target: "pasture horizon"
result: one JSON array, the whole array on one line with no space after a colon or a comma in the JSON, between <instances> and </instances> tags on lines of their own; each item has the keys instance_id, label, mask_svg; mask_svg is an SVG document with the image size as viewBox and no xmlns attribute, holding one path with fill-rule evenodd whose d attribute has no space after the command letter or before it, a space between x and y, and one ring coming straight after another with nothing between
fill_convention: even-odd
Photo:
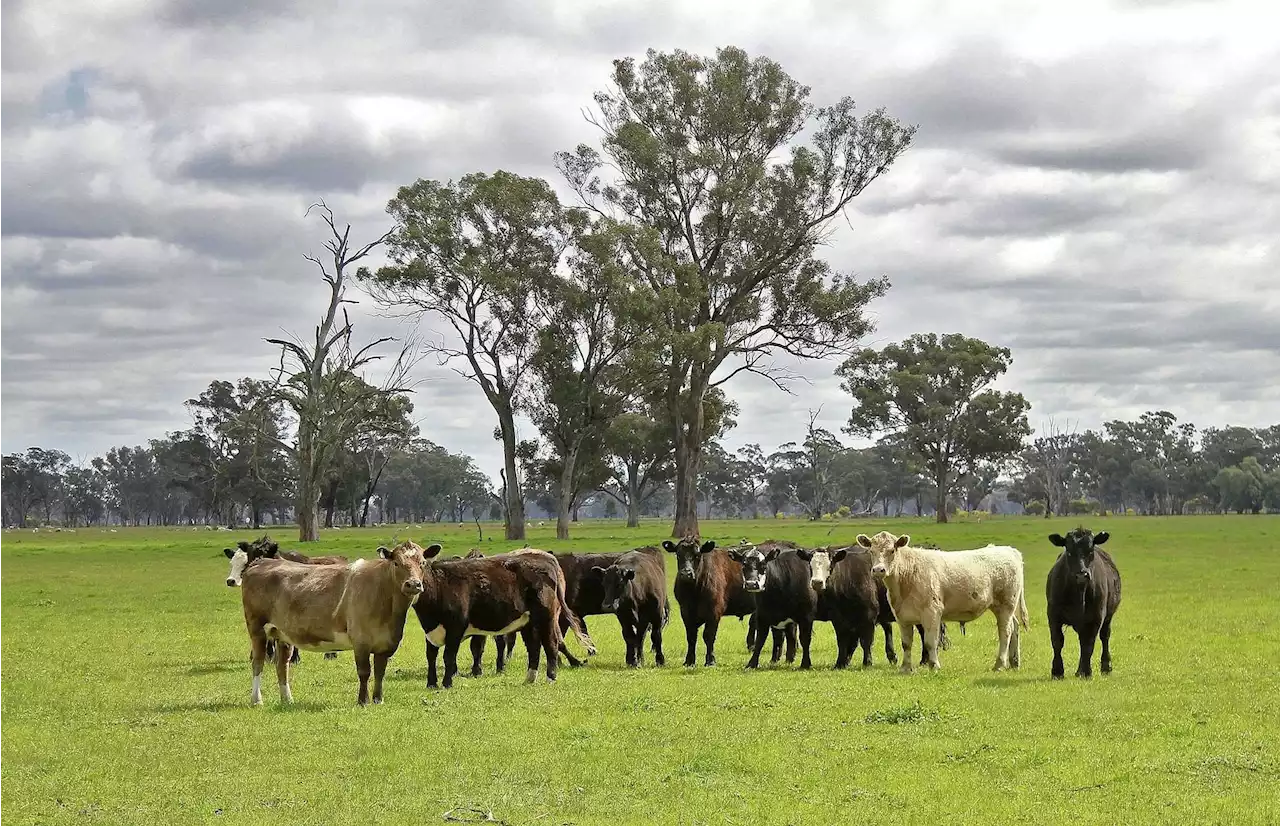
<instances>
[{"instance_id":1,"label":"pasture horizon","mask_svg":"<svg viewBox=\"0 0 1280 826\"><path fill-rule=\"evenodd\" d=\"M904 676L885 663L878 631L873 669L832 672L836 643L828 622L815 628L811 673L784 666L744 673L746 622L723 622L716 669L682 667L683 631L675 601L665 636L668 666L628 671L616 619L595 616L590 629L601 653L582 669L562 668L557 684L524 686L522 666L493 675L494 646L486 647L483 677L460 679L450 691L426 690L422 632L411 611L401 647L390 663L385 705L358 709L351 653L330 661L306 652L293 677L294 705L283 708L270 678L261 709L250 709L248 647L238 592L226 587L224 547L268 533L286 548L369 557L390 538L440 541L448 557L478 546L489 553L523 545L445 523L322 531L320 543L296 544L291 526L225 531L158 528L79 529L78 533L13 532L2 535L4 699L5 823L116 822L252 823L351 822L433 823L474 808L507 823L808 823L899 816L956 823L1274 822L1280 811L1274 790L1280 777L1275 671L1270 653L1280 641L1280 616L1269 588L1280 579L1280 521L1272 515L1171 517L987 517L942 525L915 517L814 522L792 519L704 521L702 536L724 542L778 538L809 545L844 543L882 528L949 549L1008 543L1023 551L1031 626L1024 634L1021 671L992 674L996 635L990 614L954 633L939 673ZM1043 580L1057 553L1045 536L1081 524L1113 533L1109 546L1125 581L1113 639L1114 674L1052 682ZM633 530L618 521L586 520L567 542L531 522L528 544L555 552L627 549L667 539L669 520L647 520ZM1075 636L1068 630L1065 659L1077 655Z\"/></svg>"}]
</instances>

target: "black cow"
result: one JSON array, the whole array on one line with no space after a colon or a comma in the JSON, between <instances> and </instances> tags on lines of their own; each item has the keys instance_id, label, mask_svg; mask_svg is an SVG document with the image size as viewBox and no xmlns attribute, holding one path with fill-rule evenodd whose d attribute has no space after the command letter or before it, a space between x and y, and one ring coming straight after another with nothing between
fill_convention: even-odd
<instances>
[{"instance_id":1,"label":"black cow","mask_svg":"<svg viewBox=\"0 0 1280 826\"><path fill-rule=\"evenodd\" d=\"M1102 645L1100 667L1103 674L1111 673L1110 647L1111 623L1121 601L1121 577L1111 555L1097 547L1110 539L1107 531L1096 533L1079 526L1065 536L1055 533L1049 536L1050 543L1064 549L1048 573L1046 586L1049 631L1054 652L1051 674L1054 679L1064 678L1064 667L1061 653L1064 643L1063 624L1072 627L1078 635L1080 653L1076 677L1090 678L1092 673L1091 661L1096 639L1100 638Z\"/></svg>"},{"instance_id":2,"label":"black cow","mask_svg":"<svg viewBox=\"0 0 1280 826\"><path fill-rule=\"evenodd\" d=\"M797 628L802 654L800 669L811 669L810 646L814 622L816 618L818 597L811 585L810 564L794 549L749 547L731 549L728 554L741 565L743 589L755 598L756 637L751 657L746 666L747 670L757 668L765 640L764 629L782 629L794 624Z\"/></svg>"},{"instance_id":3,"label":"black cow","mask_svg":"<svg viewBox=\"0 0 1280 826\"><path fill-rule=\"evenodd\" d=\"M646 548L622 554L609 568L597 567L596 571L601 577L603 584L603 607L614 612L618 619L627 648L626 661L629 667L639 667L643 661L643 644L646 633L650 633L656 666L666 665L662 644L662 631L669 618L670 606L667 594L664 559L659 550Z\"/></svg>"}]
</instances>

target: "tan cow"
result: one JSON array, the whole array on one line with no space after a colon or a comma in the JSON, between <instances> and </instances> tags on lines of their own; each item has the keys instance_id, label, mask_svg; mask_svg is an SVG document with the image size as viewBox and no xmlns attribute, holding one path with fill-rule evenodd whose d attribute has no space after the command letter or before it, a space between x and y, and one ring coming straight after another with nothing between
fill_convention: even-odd
<instances>
[{"instance_id":1,"label":"tan cow","mask_svg":"<svg viewBox=\"0 0 1280 826\"><path fill-rule=\"evenodd\" d=\"M413 542L404 542L390 550L380 546L377 559L359 559L347 565L314 565L279 559L260 559L244 570L241 587L245 619L252 646L252 705L261 705L261 676L269 637L278 645L276 664L282 702L290 702L289 661L292 648L321 652L353 650L359 681L358 704L365 705L369 700L370 655L373 659L373 703L382 703L382 685L387 662L401 643L407 612L422 592L425 557L439 552L440 545L433 545L425 551Z\"/></svg>"},{"instance_id":2,"label":"tan cow","mask_svg":"<svg viewBox=\"0 0 1280 826\"><path fill-rule=\"evenodd\" d=\"M942 621L971 622L990 610L996 616L999 645L994 671L1020 665L1020 626L1028 628L1022 554L1014 547L989 545L976 550L946 551L910 547L910 535L897 536L883 530L872 538L860 533L856 542L872 552L872 575L884 581L891 606L897 618L904 656L901 670L906 674L914 669L911 651L916 623L921 623L931 669L938 669L938 634Z\"/></svg>"}]
</instances>

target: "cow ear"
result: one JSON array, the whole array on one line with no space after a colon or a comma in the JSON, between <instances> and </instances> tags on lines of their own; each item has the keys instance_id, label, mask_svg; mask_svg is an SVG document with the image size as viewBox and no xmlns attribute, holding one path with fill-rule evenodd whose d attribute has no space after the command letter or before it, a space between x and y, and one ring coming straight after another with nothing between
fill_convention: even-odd
<instances>
[{"instance_id":1,"label":"cow ear","mask_svg":"<svg viewBox=\"0 0 1280 826\"><path fill-rule=\"evenodd\" d=\"M242 540L237 543L237 547L241 550L243 550L247 553L250 549L250 544L246 541Z\"/></svg>"},{"instance_id":2,"label":"cow ear","mask_svg":"<svg viewBox=\"0 0 1280 826\"><path fill-rule=\"evenodd\" d=\"M811 560L814 554L814 550L801 549L797 549L797 555L803 560L807 562Z\"/></svg>"},{"instance_id":3,"label":"cow ear","mask_svg":"<svg viewBox=\"0 0 1280 826\"><path fill-rule=\"evenodd\" d=\"M910 535L904 534L897 539L895 543L895 548L901 548L905 547L909 544L910 540Z\"/></svg>"},{"instance_id":4,"label":"cow ear","mask_svg":"<svg viewBox=\"0 0 1280 826\"><path fill-rule=\"evenodd\" d=\"M674 543L669 540L664 540L661 544L664 549L668 552L672 553L676 552L676 547Z\"/></svg>"},{"instance_id":5,"label":"cow ear","mask_svg":"<svg viewBox=\"0 0 1280 826\"><path fill-rule=\"evenodd\" d=\"M266 558L277 558L278 548L278 544L274 543L270 543L263 548L262 552L262 556Z\"/></svg>"},{"instance_id":6,"label":"cow ear","mask_svg":"<svg viewBox=\"0 0 1280 826\"><path fill-rule=\"evenodd\" d=\"M598 566L592 566L591 571L595 573L602 575L606 573L606 569L604 567L596 565Z\"/></svg>"},{"instance_id":7,"label":"cow ear","mask_svg":"<svg viewBox=\"0 0 1280 826\"><path fill-rule=\"evenodd\" d=\"M836 551L831 555L831 559L833 563L838 562L846 557L848 552L847 549L842 548Z\"/></svg>"},{"instance_id":8,"label":"cow ear","mask_svg":"<svg viewBox=\"0 0 1280 826\"><path fill-rule=\"evenodd\" d=\"M1104 531L1094 535L1093 540L1092 539L1094 546L1106 543L1109 538L1109 532Z\"/></svg>"},{"instance_id":9,"label":"cow ear","mask_svg":"<svg viewBox=\"0 0 1280 826\"><path fill-rule=\"evenodd\" d=\"M765 559L766 563L777 559L781 552L781 548L773 548L766 554Z\"/></svg>"},{"instance_id":10,"label":"cow ear","mask_svg":"<svg viewBox=\"0 0 1280 826\"><path fill-rule=\"evenodd\" d=\"M1048 536L1049 541L1055 546L1060 547L1065 547L1065 538L1061 535L1057 533L1053 533Z\"/></svg>"},{"instance_id":11,"label":"cow ear","mask_svg":"<svg viewBox=\"0 0 1280 826\"><path fill-rule=\"evenodd\" d=\"M377 550L377 553L380 558L388 560L392 558L392 551L384 546L380 546Z\"/></svg>"},{"instance_id":12,"label":"cow ear","mask_svg":"<svg viewBox=\"0 0 1280 826\"><path fill-rule=\"evenodd\" d=\"M438 543L433 543L423 550L423 558L430 559L435 557L442 552L442 546Z\"/></svg>"},{"instance_id":13,"label":"cow ear","mask_svg":"<svg viewBox=\"0 0 1280 826\"><path fill-rule=\"evenodd\" d=\"M224 553L227 558L230 559L234 558L235 551L230 548L224 548Z\"/></svg>"},{"instance_id":14,"label":"cow ear","mask_svg":"<svg viewBox=\"0 0 1280 826\"><path fill-rule=\"evenodd\" d=\"M727 549L727 553L731 559L739 563L743 562L745 557L743 552L735 549Z\"/></svg>"},{"instance_id":15,"label":"cow ear","mask_svg":"<svg viewBox=\"0 0 1280 826\"><path fill-rule=\"evenodd\" d=\"M700 549L700 552L704 554L708 553L712 551L716 548L716 544L714 540L709 540L703 544Z\"/></svg>"},{"instance_id":16,"label":"cow ear","mask_svg":"<svg viewBox=\"0 0 1280 826\"><path fill-rule=\"evenodd\" d=\"M636 574L635 570L631 569L626 569L623 573L623 580L630 581L635 579Z\"/></svg>"},{"instance_id":17,"label":"cow ear","mask_svg":"<svg viewBox=\"0 0 1280 826\"><path fill-rule=\"evenodd\" d=\"M869 537L864 534L857 534L856 541L861 547L870 548L872 547L872 543Z\"/></svg>"}]
</instances>

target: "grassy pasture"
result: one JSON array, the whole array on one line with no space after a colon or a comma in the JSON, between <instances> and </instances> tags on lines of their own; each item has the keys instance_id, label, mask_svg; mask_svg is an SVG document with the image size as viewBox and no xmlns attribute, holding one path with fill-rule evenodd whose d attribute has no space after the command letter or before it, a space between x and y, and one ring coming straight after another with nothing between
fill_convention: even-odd
<instances>
[{"instance_id":1,"label":"grassy pasture","mask_svg":"<svg viewBox=\"0 0 1280 826\"><path fill-rule=\"evenodd\" d=\"M405 642L389 666L385 706L356 708L353 657L305 654L293 677L295 704L281 708L269 665L262 709L249 708L250 673L238 592L225 587L224 545L256 534L178 529L5 533L2 544L3 823L440 823L473 807L509 824L1026 823L1277 823L1280 815L1280 520L1273 517L1119 518L1087 522L1113 532L1110 549L1124 576L1124 599L1113 630L1114 675L1074 680L1075 637L1068 631L1066 681L1052 682L1043 582L1056 553L1044 536L1077 520L996 519L943 526L908 519L817 525L794 521L705 523L704 536L726 542L745 536L827 544L886 527L953 550L1000 541L1024 552L1032 626L1024 635L1022 671L992 674L996 637L990 615L954 635L940 672L900 676L876 650L874 668L834 672L835 636L827 623L816 628L812 673L782 667L745 674L745 622L722 622L716 669L684 669L685 636L676 608L666 631L667 668L628 671L616 620L601 616L590 623L601 654L582 670L562 669L558 684L523 685L523 644L506 675L493 676L493 646L487 648L484 677L459 680L450 692L426 690L422 632L410 612ZM555 551L625 549L662 539L666 526L580 525L571 543L554 541L550 526L532 531L531 544ZM309 550L369 556L391 529L331 531ZM476 545L474 529L425 526L399 535L444 542L448 554ZM290 547L291 531L272 533Z\"/></svg>"}]
</instances>

